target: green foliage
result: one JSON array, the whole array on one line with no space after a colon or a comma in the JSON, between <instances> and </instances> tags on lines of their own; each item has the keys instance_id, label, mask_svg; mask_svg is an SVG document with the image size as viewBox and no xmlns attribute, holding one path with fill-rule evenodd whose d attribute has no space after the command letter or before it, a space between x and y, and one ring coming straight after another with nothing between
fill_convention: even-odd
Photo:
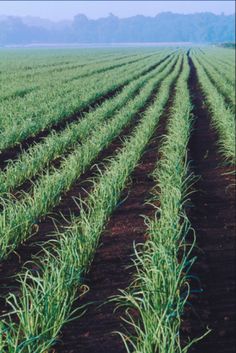
<instances>
[{"instance_id":1,"label":"green foliage","mask_svg":"<svg viewBox=\"0 0 236 353\"><path fill-rule=\"evenodd\" d=\"M207 106L211 114L212 123L216 130L218 134L218 138L219 150L222 154L226 161L227 161L231 164L235 164L235 118L231 108L226 106L224 98L218 91L206 74L203 67L199 61L197 55L190 54L196 68L199 81L203 91Z\"/></svg>"},{"instance_id":2,"label":"green foliage","mask_svg":"<svg viewBox=\"0 0 236 353\"><path fill-rule=\"evenodd\" d=\"M66 151L71 150L77 147L78 142L82 143L86 141L96 125L97 129L106 119L110 118L125 104L130 100L145 83L163 70L169 63L173 59L170 57L154 70L129 83L123 90L112 99L108 99L100 106L86 114L84 114L83 119L67 126L62 132L56 133L54 131L40 143L38 143L19 155L18 159L10 162L5 170L0 173L0 193L8 193L27 179L32 178L52 161L59 156L62 156ZM136 77L137 72L130 78Z\"/></svg>"},{"instance_id":3,"label":"green foliage","mask_svg":"<svg viewBox=\"0 0 236 353\"><path fill-rule=\"evenodd\" d=\"M114 138L119 135L123 128L128 124L138 111L144 105L155 88L169 73L172 68L171 63L160 72L158 76L151 79L149 81L134 99L130 100L116 115L105 124L100 126L92 132L89 139L83 144L75 149L63 162L60 168L52 171L48 171L38 179L33 190L32 195L28 194L23 198L18 201L12 200L7 200L3 211L0 215L0 247L1 251L0 255L0 259L4 258L23 241L28 237L40 218L48 213L60 200L62 193L70 189L71 186L79 177L91 164L102 150L107 147Z\"/></svg>"},{"instance_id":4,"label":"green foliage","mask_svg":"<svg viewBox=\"0 0 236 353\"><path fill-rule=\"evenodd\" d=\"M0 151L16 145L30 136L32 136L64 120L69 116L75 114L80 110L86 107L87 109L93 103L103 96L129 82L131 78L138 77L147 71L154 59L149 57L145 59L145 55L141 54L139 60L129 64L130 60L126 58L126 62L116 68L111 69L107 71L98 73L88 77L78 78L62 83L58 82L52 88L50 84L40 89L34 90L23 97L19 96L13 99L5 100L0 104Z\"/></svg>"},{"instance_id":5,"label":"green foliage","mask_svg":"<svg viewBox=\"0 0 236 353\"><path fill-rule=\"evenodd\" d=\"M95 180L93 190L88 196L86 204L81 200L80 205L80 217L72 219L71 225L68 230L63 233L59 233L57 239L49 246L44 248L44 256L36 261L37 273L27 270L20 275L21 291L20 298L11 293L8 302L18 319L18 325L11 321L11 316L1 324L5 331L2 340L2 352L19 353L45 353L55 341L61 327L73 314L71 310L72 304L75 299L76 289L81 284L81 274L87 271L98 243L100 235L111 213L114 209L127 182L129 176L137 164L143 152L151 137L168 98L171 84L178 74L180 67L180 59L172 72L163 79L154 102L146 112L140 122L135 128L131 136L124 141L123 147L115 157L111 159L102 175ZM143 106L146 99L142 99ZM128 109L125 114L130 114Z\"/></svg>"},{"instance_id":6,"label":"green foliage","mask_svg":"<svg viewBox=\"0 0 236 353\"><path fill-rule=\"evenodd\" d=\"M191 251L194 246L194 242L188 247L187 242L187 237L191 231L189 222L184 211L184 204L186 200L188 188L193 176L188 175L187 154L187 145L189 140L191 128L191 105L187 82L189 74L189 68L186 55L185 54L183 70L176 85L176 93L168 124L168 131L162 142L160 153L162 157L158 162L153 177L156 182L152 200L153 205L157 210L154 218L145 218L148 229L148 239L144 244L136 246L134 263L136 271L133 283L128 289L115 298L122 305L127 307L127 315L124 319L132 328L132 335L120 333L126 346L128 352L139 353L186 353L193 343L192 341L183 348L180 338L181 315L190 291L188 280L188 273L193 262L191 258ZM132 312L136 313L134 318Z\"/></svg>"},{"instance_id":7,"label":"green foliage","mask_svg":"<svg viewBox=\"0 0 236 353\"><path fill-rule=\"evenodd\" d=\"M82 315L85 309L79 306L74 313L72 307L80 288L81 293L87 290L83 285L83 274L88 271L103 230L120 199L121 194L151 137L170 95L170 88L177 78L174 98L168 121L167 132L162 141L160 155L153 177L156 183L151 201L156 210L155 218L145 218L149 236L147 242L134 248L136 273L132 285L118 297L120 304L127 307L128 321L136 335L120 333L128 351L135 353L186 353L194 341L183 347L180 341L181 316L190 291L189 284L189 272L193 261L191 253L194 243L188 244L188 234L194 232L185 213L185 204L193 177L189 173L187 158L187 149L192 123L191 104L187 82L189 75L189 68L186 55L167 49L160 52L146 50L133 52L120 50L99 52L99 60L95 66L94 53L83 52L78 60L77 54L55 52L35 56L32 51L28 58L19 53L19 62L11 61L8 52L0 66L0 82L8 90L0 92L1 108L0 124L2 149L15 145L26 138L61 121L82 107L86 107L99 97L121 87L120 92L97 107L92 109L79 120L69 124L60 132L53 131L44 139L23 152L0 173L0 191L2 198L0 218L0 260L4 260L37 229L38 221L60 202L61 197L90 166L102 150L110 144L146 105L153 93L157 91L153 104L145 111L129 136L123 142L122 147L105 164L105 170L94 178L92 190L86 199L79 199L80 216L71 218L66 229L55 234L54 240L44 243L42 251L34 260L26 265L18 277L20 288L19 294L10 293L6 301L13 311L5 314L0 320L0 351L4 353L45 353L50 351L57 339L62 326L77 315ZM235 158L235 124L233 113L235 108L234 85L232 74L235 70L233 50L213 48L191 49L191 54L210 115L218 135L220 150L225 158L233 165ZM37 180L29 192L20 194L18 201L6 193L12 191L28 178L38 175ZM64 156L58 168L51 167L51 161ZM133 318L131 307L140 316Z\"/></svg>"},{"instance_id":8,"label":"green foliage","mask_svg":"<svg viewBox=\"0 0 236 353\"><path fill-rule=\"evenodd\" d=\"M199 63L205 72L207 76L210 80L212 84L216 87L219 92L224 98L226 107L228 106L232 111L234 114L235 112L235 83L231 84L232 83L228 81L223 78L222 77L222 73L224 73L224 69L223 71L222 68L218 66L218 69L213 67L210 61L208 61L206 57L197 55L197 60L198 58Z\"/></svg>"}]
</instances>

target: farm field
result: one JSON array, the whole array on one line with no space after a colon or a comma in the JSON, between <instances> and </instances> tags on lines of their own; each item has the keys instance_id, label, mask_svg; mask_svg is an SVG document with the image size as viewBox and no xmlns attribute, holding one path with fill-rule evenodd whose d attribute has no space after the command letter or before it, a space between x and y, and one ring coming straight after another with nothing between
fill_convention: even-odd
<instances>
[{"instance_id":1,"label":"farm field","mask_svg":"<svg viewBox=\"0 0 236 353\"><path fill-rule=\"evenodd\" d=\"M51 49L0 49L0 353L188 353L234 353L236 348L234 329L236 321L235 286L235 60L235 50L211 46L187 48Z\"/></svg>"}]
</instances>

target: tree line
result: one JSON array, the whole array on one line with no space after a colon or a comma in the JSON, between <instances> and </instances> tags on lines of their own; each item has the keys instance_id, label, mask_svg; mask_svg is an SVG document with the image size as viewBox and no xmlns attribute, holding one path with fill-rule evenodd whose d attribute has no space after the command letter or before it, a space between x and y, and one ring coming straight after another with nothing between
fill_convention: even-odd
<instances>
[{"instance_id":1,"label":"tree line","mask_svg":"<svg viewBox=\"0 0 236 353\"><path fill-rule=\"evenodd\" d=\"M235 42L235 15L217 15L210 13L200 13L184 15L168 12L161 13L153 17L148 17L140 15L122 19L111 14L107 17L94 20L88 18L82 14L76 15L72 21L63 21L55 23L48 21L46 26L44 20L33 20L16 17L8 17L0 18L0 45L15 44L46 43L117 43L121 42L125 43L134 42L192 42L196 43Z\"/></svg>"}]
</instances>

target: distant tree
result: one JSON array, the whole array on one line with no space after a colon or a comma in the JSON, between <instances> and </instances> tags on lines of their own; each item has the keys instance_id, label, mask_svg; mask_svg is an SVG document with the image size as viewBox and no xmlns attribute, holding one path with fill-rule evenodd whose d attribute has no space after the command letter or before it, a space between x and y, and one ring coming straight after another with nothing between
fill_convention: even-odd
<instances>
[{"instance_id":1,"label":"distant tree","mask_svg":"<svg viewBox=\"0 0 236 353\"><path fill-rule=\"evenodd\" d=\"M76 15L72 21L63 21L56 24L48 20L45 26L45 21L39 18L32 20L28 17L25 20L26 24L20 18L14 17L8 17L0 18L0 45L13 44L19 44L39 42L74 43L72 42L82 43L143 42L185 42L206 43L235 42L235 15L217 15L210 13L201 13L185 15L167 12L151 17L146 17L141 15L135 16L129 18L121 19L111 13L107 17L94 20L88 19L85 15L81 14ZM37 25L33 25L34 21Z\"/></svg>"}]
</instances>

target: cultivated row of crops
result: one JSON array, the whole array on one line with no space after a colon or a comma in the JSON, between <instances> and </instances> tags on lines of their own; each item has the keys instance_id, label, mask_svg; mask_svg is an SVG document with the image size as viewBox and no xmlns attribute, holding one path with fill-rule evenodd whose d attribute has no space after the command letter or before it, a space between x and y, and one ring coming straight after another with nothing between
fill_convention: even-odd
<instances>
[{"instance_id":1,"label":"cultivated row of crops","mask_svg":"<svg viewBox=\"0 0 236 353\"><path fill-rule=\"evenodd\" d=\"M198 58L202 68L204 69L207 76L208 76L212 83L219 91L224 97L227 105L231 108L234 113L235 111L235 95L233 82L229 82L228 80L222 79L222 73L220 69L215 68L211 65L210 61L205 60L203 56Z\"/></svg>"},{"instance_id":2,"label":"cultivated row of crops","mask_svg":"<svg viewBox=\"0 0 236 353\"><path fill-rule=\"evenodd\" d=\"M0 66L0 81L7 87L6 94L0 91L0 148L7 159L8 153L14 159L4 162L4 167L0 172L0 252L1 270L21 245L37 233L41 223L67 195L96 162L99 172L90 179L90 186L84 194L74 193L79 211L66 220L67 226L56 226L53 235L43 231L41 251L22 267L15 283L16 291L9 289L4 308L0 308L0 353L41 353L52 352L64 325L74 316L87 315L82 306L73 307L83 285L109 220L120 202L124 188L129 188L133 173L161 121L167 128L156 153L158 159L151 177L156 185L148 198L155 212L153 217L143 215L146 231L145 243L134 245L133 281L126 290L117 289L117 295L111 299L120 306L127 308L124 318L129 331L119 333L128 352L143 353L186 353L195 340L183 345L181 334L181 320L190 292L189 281L195 237L184 208L194 178L189 161L188 148L194 121L189 85L191 62L196 69L198 80L224 159L233 165L235 157L235 128L233 114L235 109L234 86L225 76L220 76L219 63L223 60L225 68L233 68L230 50L225 60L222 49L174 49L160 50L135 50L100 51L97 60L92 52L77 54L65 51L63 57L59 51L48 54L26 56L19 52L19 63L14 66L14 60L8 67L4 63L11 54L3 52L3 62ZM16 77L16 88L7 83L7 77ZM212 55L219 55L214 67L209 65ZM28 144L21 151L17 145L28 139ZM117 140L119 148L108 148ZM109 158L100 157L106 148ZM39 137L44 130L44 139Z\"/></svg>"},{"instance_id":3,"label":"cultivated row of crops","mask_svg":"<svg viewBox=\"0 0 236 353\"><path fill-rule=\"evenodd\" d=\"M58 234L58 240L53 242L53 253L45 249L45 255L40 262L39 271L34 277L29 269L21 278L22 290L22 299L17 303L14 296L11 304L20 321L20 325L9 324L10 329L6 334L6 339L1 349L28 346L29 351L43 352L52 345L62 325L68 318L73 300L75 296L75 289L83 272L87 269L105 222L117 203L121 192L124 187L128 177L137 163L140 156L151 136L166 102L169 96L169 87L177 75L180 67L180 62L175 67L174 71L165 78L165 71L158 77L163 80L158 92L158 97L137 126L133 134L124 144L123 148L109 164L105 172L95 184L92 192L88 198L85 209L81 206L81 215L79 219L72 220L71 228L66 233ZM113 138L116 133L117 125L120 131L120 124L124 125L124 119L132 115L132 104L135 113L137 109L145 104L145 90L148 97L152 91L157 79L155 78L139 93L138 98L129 104L129 108L119 114L122 121L117 116L107 125L95 134L96 141L90 138L89 143L94 148L90 148L90 153L95 153L96 149L102 147L109 142L107 130ZM54 198L51 188L58 183L54 176L52 185L46 191L50 203ZM65 171L70 178L75 166L71 168L66 167ZM34 196L35 213L39 209L36 203L37 197L35 191ZM27 214L33 207L31 203L27 212L24 208L23 214ZM22 225L21 212L16 212L20 217L19 221ZM79 160L77 155L73 160L73 164ZM20 234L18 229L13 240ZM59 191L57 186L54 191ZM42 191L38 192L42 197ZM19 207L23 204L21 200ZM88 161L91 162L91 156Z\"/></svg>"},{"instance_id":4,"label":"cultivated row of crops","mask_svg":"<svg viewBox=\"0 0 236 353\"><path fill-rule=\"evenodd\" d=\"M231 104L229 106L225 101L224 96L226 92L222 93L222 92L227 84L223 78L220 79L218 75L214 75L213 70L206 70L203 58L199 59L197 55L192 54L191 57L195 66L196 67L200 85L201 85L206 102L208 106L212 116L212 122L218 134L219 140L219 148L222 154L226 160L235 165L235 97L233 87L227 95L227 100L230 100ZM218 83L215 85L216 81Z\"/></svg>"},{"instance_id":5,"label":"cultivated row of crops","mask_svg":"<svg viewBox=\"0 0 236 353\"><path fill-rule=\"evenodd\" d=\"M66 82L70 82L79 78L92 76L93 75L126 65L130 63L134 63L146 58L150 57L155 54L143 55L128 56L130 58L124 57L118 58L110 60L103 61L84 65L80 64L68 65L51 69L44 72L43 74L42 70L39 70L38 74L31 74L30 77L26 76L25 78L20 76L14 77L14 87L9 80L9 76L7 83L2 79L4 86L4 91L2 91L0 96L0 100L3 100L7 98L21 97L35 90L38 92L48 86L52 88L56 85L57 86ZM63 70L63 76L59 75Z\"/></svg>"},{"instance_id":6,"label":"cultivated row of crops","mask_svg":"<svg viewBox=\"0 0 236 353\"><path fill-rule=\"evenodd\" d=\"M148 98L152 93L157 84L163 80L171 70L172 65L168 65L157 77L150 79L144 88L142 88L136 97L132 99L111 119L105 124L98 125L96 131L91 132L90 136L70 154L63 160L59 169L49 171L41 176L36 182L31 193L22 198L18 201L12 200L7 200L4 209L0 215L1 231L1 258L4 258L24 240L28 237L38 221L40 217L46 215L60 200L62 193L70 189L71 186L79 177L91 164L102 150L107 147L114 138L119 135L122 129L135 115L144 105Z\"/></svg>"},{"instance_id":7,"label":"cultivated row of crops","mask_svg":"<svg viewBox=\"0 0 236 353\"><path fill-rule=\"evenodd\" d=\"M129 48L125 49L123 48L114 50L112 49L107 49L103 48L102 50L90 49L84 49L77 50L73 48L71 49L67 49L63 48L63 50L59 49L50 50L38 49L26 51L17 49L9 51L1 51L1 64L0 62L1 77L7 78L10 75L14 75L23 77L25 75L37 73L41 70L42 72L61 67L65 67L68 65L85 65L98 62L104 60L104 61L112 59L116 60L122 57L132 56L157 52L157 49L153 50L149 48L144 49L136 48L131 49Z\"/></svg>"},{"instance_id":8,"label":"cultivated row of crops","mask_svg":"<svg viewBox=\"0 0 236 353\"><path fill-rule=\"evenodd\" d=\"M183 308L189 294L188 281L188 274L191 263L190 257L191 253L191 248L186 247L186 239L189 234L190 225L184 210L184 204L191 179L188 169L187 156L187 147L191 130L191 105L187 82L189 74L189 67L185 55L183 69L176 85L176 92L168 123L167 133L162 142L160 150L162 157L158 162L153 174L156 185L153 191L152 204L157 208L155 218L146 218L148 239L142 246L139 243L135 250L136 254L135 263L136 273L134 281L128 291L124 291L118 298L121 304L125 305L139 313L140 320L138 324L129 313L130 324L134 329L136 336L131 335L127 341L127 335L123 335L124 342L131 342L131 352L158 352L162 353L171 352L186 352L189 346L181 348L179 332ZM178 257L181 249L181 259Z\"/></svg>"},{"instance_id":9,"label":"cultivated row of crops","mask_svg":"<svg viewBox=\"0 0 236 353\"><path fill-rule=\"evenodd\" d=\"M0 173L1 186L0 187L0 193L9 192L18 186L28 178L32 177L43 168L50 162L59 156L62 156L66 151L74 149L78 144L78 142L83 143L90 135L96 124L97 129L101 125L132 99L135 94L150 80L156 77L163 69L167 67L170 62L174 65L175 63L172 57L170 57L155 69L132 81L126 86L113 98L105 100L99 107L83 115L83 118L70 124L63 130L57 133L55 132L50 133L43 141L38 143L19 155L18 159L8 164L5 170Z\"/></svg>"},{"instance_id":10,"label":"cultivated row of crops","mask_svg":"<svg viewBox=\"0 0 236 353\"><path fill-rule=\"evenodd\" d=\"M110 94L122 86L150 70L154 64L153 58L147 58L142 60L140 59L131 64L125 64L116 68L91 76L77 79L61 84L54 86L52 90L50 86L42 89L31 92L25 96L16 98L13 100L6 100L1 103L0 110L0 150L14 146L28 137L36 134L43 130L52 126L69 116L94 103L100 98L105 95ZM160 60L164 59L166 55L161 54Z\"/></svg>"}]
</instances>

